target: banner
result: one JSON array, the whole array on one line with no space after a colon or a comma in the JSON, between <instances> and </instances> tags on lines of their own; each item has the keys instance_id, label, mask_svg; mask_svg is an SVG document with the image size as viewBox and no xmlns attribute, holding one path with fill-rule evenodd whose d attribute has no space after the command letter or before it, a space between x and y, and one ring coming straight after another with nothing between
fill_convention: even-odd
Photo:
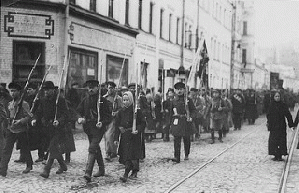
<instances>
[{"instance_id":1,"label":"banner","mask_svg":"<svg viewBox=\"0 0 299 193\"><path fill-rule=\"evenodd\" d=\"M279 73L270 72L270 90L275 89L279 89Z\"/></svg>"},{"instance_id":2,"label":"banner","mask_svg":"<svg viewBox=\"0 0 299 193\"><path fill-rule=\"evenodd\" d=\"M195 54L195 56L193 60L188 78L187 83L187 84L189 87L190 88L196 88L197 78L201 79L200 80L200 84L202 84L203 80L203 73L206 72L206 66L209 59L208 57L206 45L204 38L203 37L199 43L199 46Z\"/></svg>"}]
</instances>

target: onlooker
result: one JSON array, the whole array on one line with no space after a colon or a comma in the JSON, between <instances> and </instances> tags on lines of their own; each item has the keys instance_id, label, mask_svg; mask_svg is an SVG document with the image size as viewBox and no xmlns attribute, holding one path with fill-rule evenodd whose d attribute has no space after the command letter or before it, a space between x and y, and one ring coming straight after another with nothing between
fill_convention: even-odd
<instances>
[{"instance_id":1,"label":"onlooker","mask_svg":"<svg viewBox=\"0 0 299 193\"><path fill-rule=\"evenodd\" d=\"M285 118L287 118L289 127L293 127L293 122L291 114L286 104L281 101L281 95L279 92L275 92L274 96L274 100L270 103L269 110L267 114L267 124L268 130L269 132L270 130L268 151L269 155L273 155L276 156L272 159L275 161L282 161L282 155L288 155L287 148L287 142L286 123ZM296 118L297 120L296 124L298 124L298 118Z\"/></svg>"}]
</instances>

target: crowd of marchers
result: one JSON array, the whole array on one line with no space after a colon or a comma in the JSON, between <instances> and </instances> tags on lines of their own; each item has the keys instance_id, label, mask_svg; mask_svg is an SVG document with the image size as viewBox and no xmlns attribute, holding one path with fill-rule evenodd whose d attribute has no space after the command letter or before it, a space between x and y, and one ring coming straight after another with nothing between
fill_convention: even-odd
<instances>
[{"instance_id":1,"label":"crowd of marchers","mask_svg":"<svg viewBox=\"0 0 299 193\"><path fill-rule=\"evenodd\" d=\"M81 124L88 140L88 156L85 171L82 175L88 183L94 177L105 176L105 160L110 163L117 158L120 163L125 165L125 170L120 179L123 183L130 179L135 179L140 169L140 163L145 157L145 142L154 140L158 133L162 133L163 142L169 142L172 135L174 146L174 156L171 160L175 163L181 163L181 144L182 138L184 145L184 161L189 160L191 141L200 140L201 133L211 133L211 144L218 142L223 143L226 136L230 130L241 130L243 122L253 125L260 115L266 114L267 120L267 127L270 133L269 138L269 155L274 155L274 161L281 160L283 155L287 155L286 136L286 123L291 128L297 126L299 117L298 113L293 121L291 114L297 101L296 95L289 91L282 92L277 90L260 92L250 89L244 91L237 89L232 91L216 89L201 89L189 88L182 82L176 83L173 88L169 88L165 94L153 88L144 89L132 82L126 87L117 88L115 83L110 81L101 84L96 80L88 80L80 89L78 83L73 83L66 93L60 89L51 81L46 81L40 85L29 83L25 90L18 83L12 82L8 85L8 90L4 84L0 88L0 176L7 176L8 167L14 147L20 150L20 158L14 162L27 163L23 173L26 174L33 170L33 162L31 151L38 150L38 158L34 162L41 162L45 165L39 176L48 179L55 158L60 165L55 174L60 174L67 171L67 165L71 160L71 152L76 151L73 133L76 128L76 124ZM103 156L100 141L105 139L105 153ZM98 166L97 172L93 173L96 162Z\"/></svg>"}]
</instances>

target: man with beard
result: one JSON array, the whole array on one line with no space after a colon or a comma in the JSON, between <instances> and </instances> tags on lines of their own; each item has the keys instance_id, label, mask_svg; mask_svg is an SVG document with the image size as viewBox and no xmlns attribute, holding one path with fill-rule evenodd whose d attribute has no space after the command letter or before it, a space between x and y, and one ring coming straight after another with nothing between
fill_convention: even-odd
<instances>
[{"instance_id":1,"label":"man with beard","mask_svg":"<svg viewBox=\"0 0 299 193\"><path fill-rule=\"evenodd\" d=\"M111 113L107 99L101 96L99 101L99 81L95 80L87 80L86 84L88 88L88 93L81 103L78 105L77 111L79 114L78 119L78 123L83 125L84 132L87 134L89 142L88 155L88 160L86 166L84 178L85 178L87 182L90 182L95 161L96 159L99 167L98 172L92 176L97 177L104 176L105 172L104 163L100 146L100 143L106 130L106 126L110 123L112 118ZM100 122L97 121L100 115ZM97 108L99 104L99 113Z\"/></svg>"},{"instance_id":2,"label":"man with beard","mask_svg":"<svg viewBox=\"0 0 299 193\"><path fill-rule=\"evenodd\" d=\"M21 144L21 149L23 150L26 164L26 168L22 173L29 173L32 169L33 162L28 143L27 132L27 125L31 117L30 109L28 103L24 101L21 101L21 92L22 88L19 84L11 82L8 87L10 91L13 100L9 102L8 106L9 118L9 127L6 129L4 131L6 138L5 143L3 149L2 156L0 164L0 175L4 177L7 175L8 164L10 160L15 142L18 140ZM19 112L18 107L20 107Z\"/></svg>"},{"instance_id":3,"label":"man with beard","mask_svg":"<svg viewBox=\"0 0 299 193\"><path fill-rule=\"evenodd\" d=\"M117 93L115 89L116 85L114 82L109 81L105 84L107 84L107 89L108 89L107 93L104 97L109 101L109 109L112 113L112 117L113 117L112 121L107 125L107 130L104 136L105 140L106 158L104 158L108 161L112 161L112 157L113 158L117 157L117 147L114 143L115 122L115 118L119 110L121 109L122 105L122 99Z\"/></svg>"}]
</instances>

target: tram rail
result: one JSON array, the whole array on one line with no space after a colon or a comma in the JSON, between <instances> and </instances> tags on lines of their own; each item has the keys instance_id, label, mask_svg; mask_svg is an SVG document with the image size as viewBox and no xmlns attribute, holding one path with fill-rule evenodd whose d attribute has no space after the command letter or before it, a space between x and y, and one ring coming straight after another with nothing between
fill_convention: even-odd
<instances>
[{"instance_id":1,"label":"tram rail","mask_svg":"<svg viewBox=\"0 0 299 193\"><path fill-rule=\"evenodd\" d=\"M287 180L289 173L292 160L293 153L297 143L296 143L298 139L298 128L296 128L296 132L293 132L292 140L290 144L288 155L284 165L283 170L281 175L279 184L278 193L284 193L286 192L286 188Z\"/></svg>"},{"instance_id":2,"label":"tram rail","mask_svg":"<svg viewBox=\"0 0 299 193\"><path fill-rule=\"evenodd\" d=\"M247 134L240 139L238 141L231 145L226 148L206 162L198 167L192 172L181 180L172 185L169 189L168 189L163 193L169 193L175 190L176 189L185 182L185 181L193 176L202 170L208 165L210 164L216 159L238 144L249 136L255 133L259 130L260 127L257 127L255 130ZM267 123L265 122L260 125L264 125Z\"/></svg>"}]
</instances>

